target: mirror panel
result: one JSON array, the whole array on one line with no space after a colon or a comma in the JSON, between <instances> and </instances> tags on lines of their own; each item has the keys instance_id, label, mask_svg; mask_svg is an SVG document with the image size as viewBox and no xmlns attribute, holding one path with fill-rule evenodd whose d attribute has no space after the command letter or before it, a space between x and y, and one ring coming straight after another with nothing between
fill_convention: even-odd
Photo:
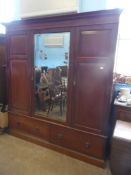
<instances>
[{"instance_id":1,"label":"mirror panel","mask_svg":"<svg viewBox=\"0 0 131 175\"><path fill-rule=\"evenodd\" d=\"M35 45L34 50L34 88L35 110L35 114L37 114L41 116L51 118L57 120L66 121L67 103L67 97L68 79L69 59L70 37L70 33L68 32L65 32L61 33L51 33L35 34L34 37L34 41Z\"/></svg>"}]
</instances>

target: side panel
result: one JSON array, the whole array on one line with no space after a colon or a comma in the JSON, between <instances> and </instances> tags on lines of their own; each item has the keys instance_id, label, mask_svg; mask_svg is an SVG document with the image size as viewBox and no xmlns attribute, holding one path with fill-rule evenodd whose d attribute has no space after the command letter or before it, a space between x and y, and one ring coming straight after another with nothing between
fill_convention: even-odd
<instances>
[{"instance_id":1,"label":"side panel","mask_svg":"<svg viewBox=\"0 0 131 175\"><path fill-rule=\"evenodd\" d=\"M107 130L106 126L107 126L109 114L110 102L110 98L112 83L112 76L114 60L115 48L117 38L115 25L96 25L92 26L83 27L79 28L77 32L77 54L75 66L76 68L75 73L74 98L74 112L72 124L76 127L87 131L94 132L100 134L104 134Z\"/></svg>"},{"instance_id":2,"label":"side panel","mask_svg":"<svg viewBox=\"0 0 131 175\"><path fill-rule=\"evenodd\" d=\"M28 69L28 65L26 60L11 60L10 63L10 73L11 71L10 79L11 83L10 84L10 94L11 100L10 98L11 105L11 109L14 109L19 110L25 112L25 113L29 111L30 103L30 95L29 84Z\"/></svg>"},{"instance_id":3,"label":"side panel","mask_svg":"<svg viewBox=\"0 0 131 175\"><path fill-rule=\"evenodd\" d=\"M29 113L31 110L31 84L30 79L31 81L30 74L31 70L30 57L30 38L28 33L18 33L14 34L9 35L8 42L8 55L9 75L9 109L10 111L14 111L20 113L29 114Z\"/></svg>"}]
</instances>

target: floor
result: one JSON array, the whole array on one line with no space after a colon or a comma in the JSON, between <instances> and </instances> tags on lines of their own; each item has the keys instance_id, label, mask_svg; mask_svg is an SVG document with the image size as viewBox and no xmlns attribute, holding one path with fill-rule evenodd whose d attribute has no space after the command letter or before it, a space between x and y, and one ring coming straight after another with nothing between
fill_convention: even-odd
<instances>
[{"instance_id":1,"label":"floor","mask_svg":"<svg viewBox=\"0 0 131 175\"><path fill-rule=\"evenodd\" d=\"M0 135L0 175L111 175L109 168L103 169L86 163L70 157L54 151L40 146L23 140L7 134L2 134L4 135Z\"/></svg>"}]
</instances>

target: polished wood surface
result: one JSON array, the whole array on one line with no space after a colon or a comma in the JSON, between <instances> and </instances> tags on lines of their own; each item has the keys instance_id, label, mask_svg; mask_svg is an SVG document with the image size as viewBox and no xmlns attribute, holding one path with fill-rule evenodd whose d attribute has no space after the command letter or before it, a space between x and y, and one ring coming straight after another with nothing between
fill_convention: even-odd
<instances>
[{"instance_id":1,"label":"polished wood surface","mask_svg":"<svg viewBox=\"0 0 131 175\"><path fill-rule=\"evenodd\" d=\"M25 32L21 32L23 33L9 35L7 38L8 38L8 58L9 72L8 70L9 77L8 75L9 81L9 110L16 111L27 114L30 112L31 104L31 90L30 81L31 79L30 74L29 55L29 43L28 45L29 39L29 35L25 34Z\"/></svg>"},{"instance_id":2,"label":"polished wood surface","mask_svg":"<svg viewBox=\"0 0 131 175\"><path fill-rule=\"evenodd\" d=\"M44 145L72 156L99 166L103 166L106 156L105 151L108 135L110 103L110 96L112 84L112 75L117 37L118 26L120 10L106 10L108 11L93 12L52 17L37 18L18 21L7 24L7 39L8 61L9 70L8 74L9 90L9 133L34 142L39 144ZM42 116L35 112L34 93L35 92L34 85L34 34L53 33L60 33L62 32L70 32L70 46L68 79L67 100L67 117L65 122Z\"/></svg>"},{"instance_id":3,"label":"polished wood surface","mask_svg":"<svg viewBox=\"0 0 131 175\"><path fill-rule=\"evenodd\" d=\"M32 119L26 117L21 115L11 114L10 113L9 124L9 128L12 128L16 130L19 130L20 132L27 133L30 135L41 138L45 140L49 141L49 126L47 122L47 124L38 120Z\"/></svg>"},{"instance_id":4,"label":"polished wood surface","mask_svg":"<svg viewBox=\"0 0 131 175\"><path fill-rule=\"evenodd\" d=\"M100 25L94 26L83 27L79 28L77 36L77 50L76 73L75 77L76 84L74 89L75 93L74 102L74 111L73 124L77 127L81 128L88 131L95 132L101 134L105 132L103 122L107 122L108 116L109 115L108 111L108 107L107 103L109 103L110 98L111 76L113 60L113 55L110 53L113 53L113 46L115 42L111 39L118 36L112 32L112 26L108 24L104 24L102 29Z\"/></svg>"},{"instance_id":5,"label":"polished wood surface","mask_svg":"<svg viewBox=\"0 0 131 175\"><path fill-rule=\"evenodd\" d=\"M99 136L90 134L77 131L70 129L65 128L56 126L52 126L51 129L51 138L50 138L52 143L68 148L76 151L100 158L104 159L104 152L103 152L105 145L105 139L100 137Z\"/></svg>"},{"instance_id":6,"label":"polished wood surface","mask_svg":"<svg viewBox=\"0 0 131 175\"><path fill-rule=\"evenodd\" d=\"M44 121L46 120L41 120L34 118L29 117L19 114L9 113L9 128L8 132L13 135L41 145L55 150L78 159L82 160L86 162L89 162L95 165L103 168L105 167L105 163L104 152L104 147L106 142L106 138L98 135L93 135L89 133L88 134L86 133L70 127L65 126L57 125L55 123ZM77 137L80 142L76 141ZM98 144L96 144L96 139L97 141Z\"/></svg>"},{"instance_id":7,"label":"polished wood surface","mask_svg":"<svg viewBox=\"0 0 131 175\"><path fill-rule=\"evenodd\" d=\"M97 26L97 29L95 26L91 26L91 27L84 28L86 27L80 29L79 38L80 38L79 41L79 57L98 57L96 58L103 57L107 57L110 53L111 44L111 40L109 40L112 34L112 32L109 27L106 29L102 30L98 30L99 26ZM106 42L106 41L108 38L108 42Z\"/></svg>"},{"instance_id":8,"label":"polished wood surface","mask_svg":"<svg viewBox=\"0 0 131 175\"><path fill-rule=\"evenodd\" d=\"M131 160L131 124L130 122L120 121L122 120L117 120L115 127L115 129L113 135L112 144L111 153L110 162L112 173L114 175L130 175L131 173L131 168L130 164Z\"/></svg>"},{"instance_id":9,"label":"polished wood surface","mask_svg":"<svg viewBox=\"0 0 131 175\"><path fill-rule=\"evenodd\" d=\"M119 20L119 16L122 11L121 9L115 9L111 10L108 10L89 12L67 15L59 15L52 17L41 17L39 18L37 17L33 19L27 19L6 24L7 28L7 32L22 31L39 30L43 30L43 29L47 30L52 28L53 27L54 29L58 27L59 28L60 26L64 28L68 26L69 27L74 27L85 26L89 25L90 26L96 24L114 24L112 25L118 24ZM108 17L108 22L107 20Z\"/></svg>"},{"instance_id":10,"label":"polished wood surface","mask_svg":"<svg viewBox=\"0 0 131 175\"><path fill-rule=\"evenodd\" d=\"M131 122L131 107L129 106L115 105L114 106L114 112L113 117L114 115L115 120L120 120L124 121Z\"/></svg>"},{"instance_id":11,"label":"polished wood surface","mask_svg":"<svg viewBox=\"0 0 131 175\"><path fill-rule=\"evenodd\" d=\"M6 48L5 39L5 35L0 35L0 103L2 104L4 104L2 103L7 104L7 91L6 87L7 89L6 74Z\"/></svg>"},{"instance_id":12,"label":"polished wood surface","mask_svg":"<svg viewBox=\"0 0 131 175\"><path fill-rule=\"evenodd\" d=\"M18 34L20 35L15 35L10 37L10 47L11 45L10 50L10 54L13 55L26 55L28 52L28 35L22 34Z\"/></svg>"},{"instance_id":13,"label":"polished wood surface","mask_svg":"<svg viewBox=\"0 0 131 175\"><path fill-rule=\"evenodd\" d=\"M42 139L40 139L37 137L31 137L33 136L26 134L28 133L20 132L19 130L11 129L9 130L9 134L13 135L17 137L21 138L39 145L52 149L61 153L72 157L80 160L94 165L99 167L104 168L106 167L106 163L105 160L101 159L93 158L95 157L87 155L85 154L80 154L79 152L73 151L70 149L68 149L63 147L57 146L59 145L49 143Z\"/></svg>"},{"instance_id":14,"label":"polished wood surface","mask_svg":"<svg viewBox=\"0 0 131 175\"><path fill-rule=\"evenodd\" d=\"M26 60L14 60L14 59L10 61L10 82L11 80L10 86L11 84L9 91L10 89L10 104L9 109L16 110L20 111L24 113L28 113L30 110L30 93L29 84L28 69L28 65Z\"/></svg>"},{"instance_id":15,"label":"polished wood surface","mask_svg":"<svg viewBox=\"0 0 131 175\"><path fill-rule=\"evenodd\" d=\"M74 125L83 129L92 131L101 134L103 125L103 121L105 117L105 110L104 112L103 108L105 105L105 100L106 86L103 86L104 83L105 85L107 80L106 77L107 77L106 68L107 67L105 64L92 62L87 62L89 63L79 63L77 67L77 73L76 90L75 95L76 93L75 104L75 114L73 123ZM100 67L104 67L104 70L101 70Z\"/></svg>"}]
</instances>

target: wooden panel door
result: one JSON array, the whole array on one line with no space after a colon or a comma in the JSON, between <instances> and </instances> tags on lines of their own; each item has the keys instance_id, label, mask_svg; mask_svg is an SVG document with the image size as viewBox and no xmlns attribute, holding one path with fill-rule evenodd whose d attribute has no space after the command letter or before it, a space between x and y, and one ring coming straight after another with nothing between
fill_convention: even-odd
<instances>
[{"instance_id":1,"label":"wooden panel door","mask_svg":"<svg viewBox=\"0 0 131 175\"><path fill-rule=\"evenodd\" d=\"M14 34L13 32L13 34L9 36L8 54L9 66L10 67L9 71L10 76L9 77L9 88L10 86L9 93L9 98L10 96L9 103L9 110L15 112L27 114L29 114L29 113L31 109L31 81L30 83L31 78L30 77L31 73L30 54L30 38L28 33L18 33Z\"/></svg>"},{"instance_id":2,"label":"wooden panel door","mask_svg":"<svg viewBox=\"0 0 131 175\"><path fill-rule=\"evenodd\" d=\"M28 69L28 65L26 60L11 60L10 63L10 74L11 72L10 79L10 98L11 108L12 110L16 110L20 111L24 113L27 113L30 109L30 99L29 78Z\"/></svg>"},{"instance_id":3,"label":"wooden panel door","mask_svg":"<svg viewBox=\"0 0 131 175\"><path fill-rule=\"evenodd\" d=\"M74 123L77 127L81 127L85 129L89 129L93 131L98 132L100 133L103 125L103 123L102 119L104 118L105 113L104 106L105 108L106 92L107 77L107 73L106 69L107 65L108 64L104 63L88 62L90 63L79 63L77 66L77 78L76 82L75 99L75 113L74 117L75 119Z\"/></svg>"},{"instance_id":4,"label":"wooden panel door","mask_svg":"<svg viewBox=\"0 0 131 175\"><path fill-rule=\"evenodd\" d=\"M76 67L75 73L76 79L75 77L74 98L74 105L73 122L72 124L76 127L92 132L100 134L104 132L107 123L109 112L109 104L111 88L112 78L113 63L113 59L115 48L114 48L116 41L116 35L114 35L112 30L111 26L104 26L102 30L99 25L98 27L95 26L92 30L90 26L86 29L82 28L78 31L77 51L78 50L76 61L75 63Z\"/></svg>"},{"instance_id":5,"label":"wooden panel door","mask_svg":"<svg viewBox=\"0 0 131 175\"><path fill-rule=\"evenodd\" d=\"M28 44L29 40L28 35L24 34L15 34L17 35L12 35L10 38L10 46L9 51L10 49L10 55L20 55L18 56L23 55L27 55L28 53L28 49L29 45Z\"/></svg>"}]
</instances>

